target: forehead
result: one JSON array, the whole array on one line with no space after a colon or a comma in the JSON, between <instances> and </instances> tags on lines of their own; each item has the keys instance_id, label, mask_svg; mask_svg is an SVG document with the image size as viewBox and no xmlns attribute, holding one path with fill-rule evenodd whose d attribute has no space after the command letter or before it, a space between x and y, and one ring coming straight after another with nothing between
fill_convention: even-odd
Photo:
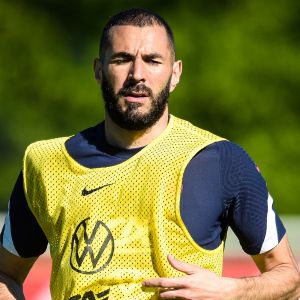
<instances>
[{"instance_id":1,"label":"forehead","mask_svg":"<svg viewBox=\"0 0 300 300\"><path fill-rule=\"evenodd\" d=\"M119 26L114 26L110 29L109 36L110 43L109 47L112 52L116 52L123 51L128 52L133 54L139 52L145 53L158 52L162 54L170 52L170 46L166 30L163 26L156 25L150 26L139 27L130 25L117 25Z\"/></svg>"}]
</instances>

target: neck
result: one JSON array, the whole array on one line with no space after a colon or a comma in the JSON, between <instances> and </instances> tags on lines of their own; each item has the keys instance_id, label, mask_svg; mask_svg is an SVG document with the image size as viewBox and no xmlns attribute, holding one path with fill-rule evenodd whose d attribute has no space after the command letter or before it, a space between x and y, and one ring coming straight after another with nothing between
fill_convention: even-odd
<instances>
[{"instance_id":1,"label":"neck","mask_svg":"<svg viewBox=\"0 0 300 300\"><path fill-rule=\"evenodd\" d=\"M128 130L120 127L109 117L107 112L105 118L105 134L107 142L111 145L117 147L127 149L142 147L147 145L150 143L164 131L168 124L168 110L167 108L162 116L154 125L149 128L142 130L132 131L134 130Z\"/></svg>"}]
</instances>

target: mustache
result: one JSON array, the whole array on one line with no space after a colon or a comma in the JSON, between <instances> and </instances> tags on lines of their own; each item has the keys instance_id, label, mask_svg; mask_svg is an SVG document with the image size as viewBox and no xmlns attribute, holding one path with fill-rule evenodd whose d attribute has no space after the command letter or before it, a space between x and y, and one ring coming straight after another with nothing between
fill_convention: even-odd
<instances>
[{"instance_id":1,"label":"mustache","mask_svg":"<svg viewBox=\"0 0 300 300\"><path fill-rule=\"evenodd\" d=\"M142 94L149 97L153 97L153 94L151 89L142 83L138 83L130 82L120 89L118 93L118 96L124 96L128 95L132 93L137 93Z\"/></svg>"}]
</instances>

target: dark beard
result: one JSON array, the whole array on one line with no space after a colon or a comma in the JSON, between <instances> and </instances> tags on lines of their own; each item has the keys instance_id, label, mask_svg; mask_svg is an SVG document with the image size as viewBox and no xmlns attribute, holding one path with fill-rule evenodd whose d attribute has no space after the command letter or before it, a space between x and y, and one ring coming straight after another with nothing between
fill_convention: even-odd
<instances>
[{"instance_id":1,"label":"dark beard","mask_svg":"<svg viewBox=\"0 0 300 300\"><path fill-rule=\"evenodd\" d=\"M140 84L132 80L126 82L123 88L116 94L114 92L112 87L108 81L103 74L101 87L103 96L105 103L105 107L106 111L110 117L116 124L122 128L129 130L136 130L134 131L143 130L149 128L152 126L160 119L164 112L168 102L170 83L171 79L170 77L166 85L156 97L154 97L151 89L140 83ZM149 97L151 101L151 105L150 109L147 113L143 114L139 113L138 108L142 105L139 103L128 103L126 111L122 111L121 107L118 102L119 97L123 96L132 91L145 93Z\"/></svg>"}]
</instances>

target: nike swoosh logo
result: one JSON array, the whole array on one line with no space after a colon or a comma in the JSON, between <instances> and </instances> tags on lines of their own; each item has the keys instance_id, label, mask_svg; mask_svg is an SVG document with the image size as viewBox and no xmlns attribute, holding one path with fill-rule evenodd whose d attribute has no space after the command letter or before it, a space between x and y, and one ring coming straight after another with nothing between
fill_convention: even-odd
<instances>
[{"instance_id":1,"label":"nike swoosh logo","mask_svg":"<svg viewBox=\"0 0 300 300\"><path fill-rule=\"evenodd\" d=\"M97 191L113 184L114 183L109 183L111 184L108 184L101 186L98 187L90 190L87 190L86 186L82 191L82 196L86 196L91 194Z\"/></svg>"}]
</instances>

